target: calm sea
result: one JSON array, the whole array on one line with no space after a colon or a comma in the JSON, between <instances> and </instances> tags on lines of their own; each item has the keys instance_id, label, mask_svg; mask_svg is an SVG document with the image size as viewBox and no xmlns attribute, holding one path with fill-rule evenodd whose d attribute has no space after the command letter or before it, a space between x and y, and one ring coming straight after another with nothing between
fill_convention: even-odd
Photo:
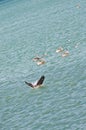
<instances>
[{"instance_id":1,"label":"calm sea","mask_svg":"<svg viewBox=\"0 0 86 130\"><path fill-rule=\"evenodd\" d=\"M0 0L0 130L86 130L86 0L24 0ZM45 79L43 87L37 89L33 89L25 84L24 81L32 82L38 79L41 75L45 75ZM41 56L43 55L46 54L44 57L46 63L42 65L38 65L32 60L36 55ZM64 51L56 54L56 48L63 47ZM69 55L65 57L61 57L65 50L69 50Z\"/></svg>"}]
</instances>

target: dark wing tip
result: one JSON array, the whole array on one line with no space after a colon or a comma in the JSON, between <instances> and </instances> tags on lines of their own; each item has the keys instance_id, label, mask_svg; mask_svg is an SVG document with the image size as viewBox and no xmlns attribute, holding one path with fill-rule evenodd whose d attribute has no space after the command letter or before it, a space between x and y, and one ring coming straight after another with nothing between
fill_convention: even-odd
<instances>
[{"instance_id":1,"label":"dark wing tip","mask_svg":"<svg viewBox=\"0 0 86 130\"><path fill-rule=\"evenodd\" d=\"M31 87L33 88L33 85L32 84L25 81L25 85L26 84Z\"/></svg>"},{"instance_id":2,"label":"dark wing tip","mask_svg":"<svg viewBox=\"0 0 86 130\"><path fill-rule=\"evenodd\" d=\"M45 78L44 74L42 77L41 75L41 78Z\"/></svg>"}]
</instances>

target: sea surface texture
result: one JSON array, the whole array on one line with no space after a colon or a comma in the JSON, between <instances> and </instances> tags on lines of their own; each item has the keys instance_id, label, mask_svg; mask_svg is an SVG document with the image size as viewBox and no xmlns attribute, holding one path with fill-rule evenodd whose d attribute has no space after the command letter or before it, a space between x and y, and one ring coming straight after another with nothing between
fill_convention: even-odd
<instances>
[{"instance_id":1,"label":"sea surface texture","mask_svg":"<svg viewBox=\"0 0 86 130\"><path fill-rule=\"evenodd\" d=\"M0 0L0 130L86 130L86 0ZM37 89L33 89L25 84L25 81L29 82L33 82L40 78L44 74L45 79L42 87ZM41 56L45 60L45 64L39 65L32 59L36 56ZM56 51L59 47L63 47L63 51L56 53ZM66 50L70 53L66 56L63 55Z\"/></svg>"}]
</instances>

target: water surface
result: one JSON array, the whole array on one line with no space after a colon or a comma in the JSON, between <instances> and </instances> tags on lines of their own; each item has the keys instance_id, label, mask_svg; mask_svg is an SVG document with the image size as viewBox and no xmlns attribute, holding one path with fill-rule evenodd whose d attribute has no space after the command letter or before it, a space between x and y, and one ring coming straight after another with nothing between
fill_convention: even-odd
<instances>
[{"instance_id":1,"label":"water surface","mask_svg":"<svg viewBox=\"0 0 86 130\"><path fill-rule=\"evenodd\" d=\"M86 0L81 0L80 1L74 0L69 1L67 0L35 0L11 0L2 0L0 3L0 130L53 130L86 130L86 48ZM44 87L37 89L32 89L25 84L24 81L34 81L38 79L41 75L45 75ZM36 55L41 56L47 52L47 56L45 56L46 64L39 66L32 60ZM56 49L61 46L69 52L69 56L65 57L61 57L62 53L56 53Z\"/></svg>"}]
</instances>

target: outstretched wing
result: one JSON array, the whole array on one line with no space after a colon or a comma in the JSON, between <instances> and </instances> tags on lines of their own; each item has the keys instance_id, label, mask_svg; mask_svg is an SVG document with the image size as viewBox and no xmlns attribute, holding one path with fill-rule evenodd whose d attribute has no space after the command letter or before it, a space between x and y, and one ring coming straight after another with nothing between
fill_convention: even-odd
<instances>
[{"instance_id":1,"label":"outstretched wing","mask_svg":"<svg viewBox=\"0 0 86 130\"><path fill-rule=\"evenodd\" d=\"M42 85L45 78L44 76L40 76L42 77L38 80L37 85Z\"/></svg>"},{"instance_id":2,"label":"outstretched wing","mask_svg":"<svg viewBox=\"0 0 86 130\"><path fill-rule=\"evenodd\" d=\"M33 88L34 87L33 84L29 83L25 81L25 83L29 86Z\"/></svg>"}]
</instances>

